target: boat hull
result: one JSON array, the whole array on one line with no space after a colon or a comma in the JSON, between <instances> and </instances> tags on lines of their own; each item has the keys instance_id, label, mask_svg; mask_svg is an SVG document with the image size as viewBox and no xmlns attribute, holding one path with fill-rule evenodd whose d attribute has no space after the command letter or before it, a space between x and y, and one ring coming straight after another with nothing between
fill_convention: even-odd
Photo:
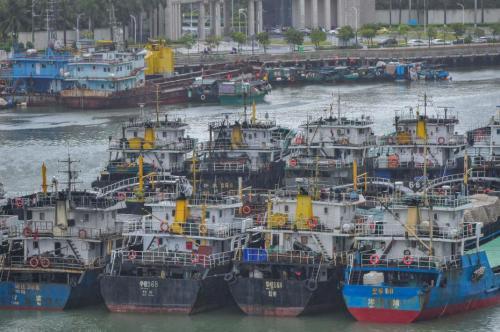
<instances>
[{"instance_id":1,"label":"boat hull","mask_svg":"<svg viewBox=\"0 0 500 332\"><path fill-rule=\"evenodd\" d=\"M100 295L98 277L100 271L87 271L82 274L77 285L72 285L64 283L32 282L0 281L0 309L5 310L29 310L52 311L59 311L67 309L72 309L101 303L102 299Z\"/></svg>"},{"instance_id":2,"label":"boat hull","mask_svg":"<svg viewBox=\"0 0 500 332\"><path fill-rule=\"evenodd\" d=\"M317 289L312 291L306 288L304 280L275 280L237 277L229 286L233 298L241 310L248 315L255 315L285 317L293 317L301 315L322 312L342 307L342 296L338 288L337 282L334 280L319 282Z\"/></svg>"},{"instance_id":3,"label":"boat hull","mask_svg":"<svg viewBox=\"0 0 500 332\"><path fill-rule=\"evenodd\" d=\"M359 321L377 323L409 323L421 320L427 320L449 315L457 314L500 304L500 273L495 274L489 265L486 255L481 253L462 256L462 268L443 271L442 280L447 280L445 285L424 289L420 287L394 287L382 285L344 285L343 294L346 305L350 313ZM479 266L486 268L484 275L480 280L472 281L472 275Z\"/></svg>"},{"instance_id":4,"label":"boat hull","mask_svg":"<svg viewBox=\"0 0 500 332\"><path fill-rule=\"evenodd\" d=\"M222 275L207 278L203 280L183 279L162 279L158 277L116 276L103 276L101 280L101 292L107 307L111 312L132 312L155 313L172 313L193 314L218 308L230 303L230 299L226 283Z\"/></svg>"}]
</instances>

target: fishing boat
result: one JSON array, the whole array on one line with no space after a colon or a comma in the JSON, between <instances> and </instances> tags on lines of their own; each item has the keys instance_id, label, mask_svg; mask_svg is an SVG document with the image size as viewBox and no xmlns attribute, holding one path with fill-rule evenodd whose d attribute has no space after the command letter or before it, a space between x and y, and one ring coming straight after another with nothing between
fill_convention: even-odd
<instances>
[{"instance_id":1,"label":"fishing boat","mask_svg":"<svg viewBox=\"0 0 500 332\"><path fill-rule=\"evenodd\" d=\"M127 240L123 249L114 251L106 272L101 279L101 291L107 308L113 312L152 312L193 314L217 308L230 303L230 296L224 277L230 270L235 249L241 247L246 229L253 226L252 218L240 218L236 216L242 205L238 198L228 196L196 194L190 197L183 193L174 193L163 200L148 204L152 211L151 215L145 217L139 222L129 223L123 234Z\"/></svg>"},{"instance_id":2,"label":"fishing boat","mask_svg":"<svg viewBox=\"0 0 500 332\"><path fill-rule=\"evenodd\" d=\"M229 190L237 190L240 180L244 187L250 186L254 188L274 188L283 178L284 160L288 152L287 148L293 135L291 130L278 125L266 115L264 120L257 119L255 103L252 108L252 115L250 119L246 116L246 108L242 119L230 121L228 117L221 121L209 123L209 141L200 144L197 149L195 159L188 160L186 168L189 172L189 178L196 182L196 186L201 186L202 190L225 192Z\"/></svg>"},{"instance_id":3,"label":"fishing boat","mask_svg":"<svg viewBox=\"0 0 500 332\"><path fill-rule=\"evenodd\" d=\"M64 89L60 91L60 102L67 107L79 109L94 109L113 108L134 107L139 103L147 103L148 99L145 84L145 52L132 53L110 52L101 52L97 53L86 53L69 61L65 67L63 85Z\"/></svg>"},{"instance_id":4,"label":"fishing boat","mask_svg":"<svg viewBox=\"0 0 500 332\"><path fill-rule=\"evenodd\" d=\"M295 178L314 178L324 184L329 185L336 185L351 181L353 168L358 166L366 171L372 164L368 155L369 150L375 147L376 141L372 128L374 120L369 116L351 117L341 116L340 102L340 96L337 103L337 115L333 115L333 105L330 106L329 115L301 124L298 131L289 148L290 154L285 170L285 180L287 187L296 182Z\"/></svg>"},{"instance_id":5,"label":"fishing boat","mask_svg":"<svg viewBox=\"0 0 500 332\"><path fill-rule=\"evenodd\" d=\"M71 166L74 161L69 158L65 161L67 168L67 189L58 190L58 183L55 179L52 184L53 190L48 192L45 174L46 170L42 167L44 178L41 192L21 197L9 198L5 209L7 214L14 217L5 218L1 225L7 236L7 249L1 253L0 280L0 309L57 310L77 308L102 302L99 290L98 276L103 272L106 259L114 248L121 247L121 231L117 211L124 204L107 197L99 197L94 193L75 189L75 172Z\"/></svg>"},{"instance_id":6,"label":"fishing boat","mask_svg":"<svg viewBox=\"0 0 500 332\"><path fill-rule=\"evenodd\" d=\"M158 107L154 118L145 115L143 105L141 105L141 116L130 120L122 125L121 132L121 137L117 138L110 137L108 146L109 158L107 164L97 180L92 183L92 188L101 188L126 179L137 177L139 173L139 157L142 156L142 171L144 175L153 174L183 174L185 161L188 153L192 151L196 142L194 138L185 135L189 126L179 118L169 119L167 114L161 116Z\"/></svg>"},{"instance_id":7,"label":"fishing boat","mask_svg":"<svg viewBox=\"0 0 500 332\"><path fill-rule=\"evenodd\" d=\"M219 101L219 88L220 80L217 79L203 78L203 76L195 79L193 83L188 90L188 97L190 102L197 102L214 103Z\"/></svg>"},{"instance_id":8,"label":"fishing boat","mask_svg":"<svg viewBox=\"0 0 500 332\"><path fill-rule=\"evenodd\" d=\"M330 310L339 311L343 306L340 285L348 252L353 244L353 233L356 217L356 207L364 202L364 197L354 192L335 192L327 190L309 191L301 187L297 190L280 190L270 197L266 213L258 218L258 226L248 231L248 239L245 246L236 256L233 270L226 276L233 298L241 310L248 315L284 316L294 316Z\"/></svg>"},{"instance_id":9,"label":"fishing boat","mask_svg":"<svg viewBox=\"0 0 500 332\"><path fill-rule=\"evenodd\" d=\"M265 80L239 77L228 81L221 82L219 85L219 102L223 105L249 105L255 102L257 103L264 101L264 97L271 92L272 86Z\"/></svg>"},{"instance_id":10,"label":"fishing boat","mask_svg":"<svg viewBox=\"0 0 500 332\"><path fill-rule=\"evenodd\" d=\"M411 108L401 111L397 111L394 120L395 132L377 138L377 148L370 150L369 156L374 158L374 176L391 179L397 179L404 182L408 186L417 190L422 189L423 180L463 172L463 166L457 162L457 154L465 149L466 143L465 136L457 133L454 127L459 123L458 116L450 114L448 108L436 109L434 114L429 114L427 96L424 96L424 102L422 111ZM422 173L425 167L426 173Z\"/></svg>"},{"instance_id":11,"label":"fishing boat","mask_svg":"<svg viewBox=\"0 0 500 332\"><path fill-rule=\"evenodd\" d=\"M418 195L394 197L386 204L382 203L384 212L382 220L359 224L356 228L357 253L351 257L349 265L346 270L343 294L347 308L356 320L364 322L385 323L408 323L468 312L476 309L500 304L500 266L491 265L486 252L478 250L481 233L481 223L463 221L464 211L472 206L465 190L456 193L448 189L444 191L427 191ZM474 241L478 244L475 249L466 251L463 244L468 241Z\"/></svg>"}]
</instances>

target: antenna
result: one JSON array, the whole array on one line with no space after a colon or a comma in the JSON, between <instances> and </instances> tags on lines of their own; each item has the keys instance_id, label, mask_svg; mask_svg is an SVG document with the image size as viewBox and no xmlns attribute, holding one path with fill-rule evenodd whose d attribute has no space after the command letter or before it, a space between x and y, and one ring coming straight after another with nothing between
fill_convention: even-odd
<instances>
[{"instance_id":1,"label":"antenna","mask_svg":"<svg viewBox=\"0 0 500 332\"><path fill-rule=\"evenodd\" d=\"M58 0L48 0L46 12L46 19L47 41L49 48L52 43L56 41L57 37L56 30L55 32L56 20L56 15L55 2ZM34 11L34 4L33 2L32 7L33 13Z\"/></svg>"},{"instance_id":2,"label":"antenna","mask_svg":"<svg viewBox=\"0 0 500 332\"><path fill-rule=\"evenodd\" d=\"M75 163L79 163L81 161L77 160L72 160L70 155L68 151L68 158L65 160L59 160L58 162L62 164L66 164L66 166L57 172L61 173L66 174L67 178L67 181L60 183L68 185L67 186L68 200L71 200L71 192L76 189L75 188L76 184L81 184L81 182L77 182L76 180L80 171L77 171L72 169L72 165Z\"/></svg>"}]
</instances>

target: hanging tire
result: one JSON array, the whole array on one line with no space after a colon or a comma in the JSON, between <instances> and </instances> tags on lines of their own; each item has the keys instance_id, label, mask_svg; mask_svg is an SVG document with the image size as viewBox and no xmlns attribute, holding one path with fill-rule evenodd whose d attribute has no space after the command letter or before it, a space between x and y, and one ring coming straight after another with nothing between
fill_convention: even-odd
<instances>
[{"instance_id":1,"label":"hanging tire","mask_svg":"<svg viewBox=\"0 0 500 332\"><path fill-rule=\"evenodd\" d=\"M234 273L233 272L229 272L224 275L224 281L225 281L230 284L234 284L236 281L236 277Z\"/></svg>"},{"instance_id":2,"label":"hanging tire","mask_svg":"<svg viewBox=\"0 0 500 332\"><path fill-rule=\"evenodd\" d=\"M202 101L205 101L206 99L206 97L203 93L200 97L201 102Z\"/></svg>"},{"instance_id":3,"label":"hanging tire","mask_svg":"<svg viewBox=\"0 0 500 332\"><path fill-rule=\"evenodd\" d=\"M317 290L318 288L318 284L316 280L312 279L307 279L305 282L305 286L308 291L313 292Z\"/></svg>"}]
</instances>

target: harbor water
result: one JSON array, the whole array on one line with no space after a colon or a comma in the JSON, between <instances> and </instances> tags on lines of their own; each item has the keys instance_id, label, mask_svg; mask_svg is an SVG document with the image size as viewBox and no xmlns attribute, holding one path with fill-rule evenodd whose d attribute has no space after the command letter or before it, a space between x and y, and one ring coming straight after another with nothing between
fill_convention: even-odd
<instances>
[{"instance_id":1,"label":"harbor water","mask_svg":"<svg viewBox=\"0 0 500 332\"><path fill-rule=\"evenodd\" d=\"M461 132L485 124L495 113L495 107L500 104L500 68L451 72L452 81L444 82L384 83L298 86L274 89L266 98L266 102L257 106L258 117L273 119L281 125L295 128L309 117L328 116L330 107L333 102L333 112L337 112L336 96L341 95L341 112L350 116L372 116L375 120L374 130L377 135L393 131L394 111L418 104L425 92L430 97L428 112L434 112L434 108L448 107L450 113L459 117L460 123L456 128ZM58 162L69 155L80 161L78 178L83 188L89 188L91 182L96 178L108 159L107 149L110 135L119 135L120 123L140 114L138 109L86 111L70 110L59 108L27 108L0 112L0 180L5 186L5 190L12 194L29 192L40 189L41 182L40 169L42 161L46 163L48 177L60 177ZM0 329L4 331L29 330L65 330L70 327L75 330L150 331L157 330L180 331L311 331L431 331L436 330L459 331L496 331L500 325L500 308L492 308L436 320L404 326L369 325L356 322L346 313L335 313L296 318L275 318L247 317L234 308L191 316L174 315L112 314L107 312L103 305L86 309L56 313L0 311ZM243 117L243 108L213 105L162 106L162 112L168 112L170 118L179 117L190 124L189 136L203 140L208 139L208 122L226 117ZM153 109L146 109L147 115L154 117Z\"/></svg>"}]
</instances>

